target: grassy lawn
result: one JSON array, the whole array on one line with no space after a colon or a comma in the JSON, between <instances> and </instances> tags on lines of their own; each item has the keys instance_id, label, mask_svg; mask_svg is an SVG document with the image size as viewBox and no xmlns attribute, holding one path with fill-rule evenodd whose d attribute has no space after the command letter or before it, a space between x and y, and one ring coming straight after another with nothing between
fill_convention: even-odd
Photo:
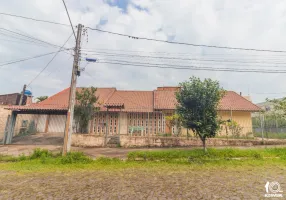
<instances>
[{"instance_id":1,"label":"grassy lawn","mask_svg":"<svg viewBox=\"0 0 286 200\"><path fill-rule=\"evenodd\" d=\"M277 133L267 132L265 133L264 134L264 138L275 139L286 139L286 133ZM260 137L260 138L262 137L261 133L254 133L255 138L256 137Z\"/></svg>"},{"instance_id":2,"label":"grassy lawn","mask_svg":"<svg viewBox=\"0 0 286 200\"><path fill-rule=\"evenodd\" d=\"M286 188L286 148L273 148L269 149L209 149L206 155L201 149L189 150L166 150L130 152L126 161L112 158L103 158L92 159L79 152L73 152L64 157L59 154L53 154L45 150L36 150L29 156L12 157L0 155L0 198L7 199L152 199L156 198L165 199L263 199L265 192L264 184L268 181L278 181L282 188Z\"/></svg>"},{"instance_id":3,"label":"grassy lawn","mask_svg":"<svg viewBox=\"0 0 286 200\"><path fill-rule=\"evenodd\" d=\"M59 170L67 171L78 170L96 170L105 169L114 170L130 168L183 168L194 168L198 169L203 168L230 168L245 167L249 166L254 167L259 167L277 165L286 166L286 148L244 149L234 149L230 148L222 149L212 149L210 148L206 154L201 149L187 150L166 150L144 151L138 151L130 152L126 160L122 160L115 158L100 157L96 159L92 159L80 152L74 152L70 153L66 156L62 156L59 154L54 154L46 150L37 149L29 156L24 156L24 155L17 157L0 155L0 170L5 170L21 172L33 172L37 171L44 172L49 172Z\"/></svg>"}]
</instances>

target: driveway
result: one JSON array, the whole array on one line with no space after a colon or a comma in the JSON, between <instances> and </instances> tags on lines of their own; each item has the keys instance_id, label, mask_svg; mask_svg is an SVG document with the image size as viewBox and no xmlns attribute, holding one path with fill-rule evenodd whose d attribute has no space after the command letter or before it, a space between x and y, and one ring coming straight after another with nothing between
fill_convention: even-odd
<instances>
[{"instance_id":1,"label":"driveway","mask_svg":"<svg viewBox=\"0 0 286 200\"><path fill-rule=\"evenodd\" d=\"M47 149L54 152L55 151L59 152L61 150L63 142L63 133L38 133L34 135L18 136L14 137L11 145L0 145L0 154L17 156L23 154L27 155L33 152L34 149L38 148Z\"/></svg>"}]
</instances>

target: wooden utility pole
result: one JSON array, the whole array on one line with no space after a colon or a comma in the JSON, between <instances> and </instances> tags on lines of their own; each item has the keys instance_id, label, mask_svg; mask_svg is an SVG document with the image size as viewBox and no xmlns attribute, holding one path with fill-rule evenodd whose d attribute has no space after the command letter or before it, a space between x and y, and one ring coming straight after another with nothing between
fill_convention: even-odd
<instances>
[{"instance_id":1,"label":"wooden utility pole","mask_svg":"<svg viewBox=\"0 0 286 200\"><path fill-rule=\"evenodd\" d=\"M73 130L73 123L74 107L75 101L76 87L76 83L79 70L78 64L79 66L80 48L82 30L82 26L83 25L79 24L77 33L76 44L74 51L74 57L73 68L72 72L70 89L69 98L69 103L68 108L66 121L64 133L64 141L62 154L65 155L70 151L71 143L71 138Z\"/></svg>"},{"instance_id":2,"label":"wooden utility pole","mask_svg":"<svg viewBox=\"0 0 286 200\"><path fill-rule=\"evenodd\" d=\"M26 91L26 84L24 84L22 92L20 97L19 104L20 105L22 105L25 91Z\"/></svg>"}]
</instances>

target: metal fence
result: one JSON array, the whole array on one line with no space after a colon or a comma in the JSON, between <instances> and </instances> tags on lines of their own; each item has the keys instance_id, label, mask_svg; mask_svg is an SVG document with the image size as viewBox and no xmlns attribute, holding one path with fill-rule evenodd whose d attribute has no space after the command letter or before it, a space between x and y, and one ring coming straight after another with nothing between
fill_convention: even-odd
<instances>
[{"instance_id":1,"label":"metal fence","mask_svg":"<svg viewBox=\"0 0 286 200\"><path fill-rule=\"evenodd\" d=\"M270 114L261 114L260 116L256 116L252 118L253 130L254 136L257 137L269 139L286 139L286 119L283 117L278 115Z\"/></svg>"}]
</instances>

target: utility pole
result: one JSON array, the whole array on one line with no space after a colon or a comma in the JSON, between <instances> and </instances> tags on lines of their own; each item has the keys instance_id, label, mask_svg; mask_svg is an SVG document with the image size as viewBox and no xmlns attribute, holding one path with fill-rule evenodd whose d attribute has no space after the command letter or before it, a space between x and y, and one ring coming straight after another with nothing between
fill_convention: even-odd
<instances>
[{"instance_id":1,"label":"utility pole","mask_svg":"<svg viewBox=\"0 0 286 200\"><path fill-rule=\"evenodd\" d=\"M24 84L22 92L20 97L19 104L20 105L22 105L25 91L26 91L26 84Z\"/></svg>"},{"instance_id":2,"label":"utility pole","mask_svg":"<svg viewBox=\"0 0 286 200\"><path fill-rule=\"evenodd\" d=\"M79 69L78 64L79 66L80 48L82 29L82 25L78 23L78 28L76 41L76 45L74 51L74 57L73 68L72 72L70 89L69 98L69 103L68 108L66 121L64 133L64 141L62 154L65 155L70 151L71 145L71 138L73 130L73 124L74 106L75 102L76 86L77 77L79 74Z\"/></svg>"}]
</instances>

